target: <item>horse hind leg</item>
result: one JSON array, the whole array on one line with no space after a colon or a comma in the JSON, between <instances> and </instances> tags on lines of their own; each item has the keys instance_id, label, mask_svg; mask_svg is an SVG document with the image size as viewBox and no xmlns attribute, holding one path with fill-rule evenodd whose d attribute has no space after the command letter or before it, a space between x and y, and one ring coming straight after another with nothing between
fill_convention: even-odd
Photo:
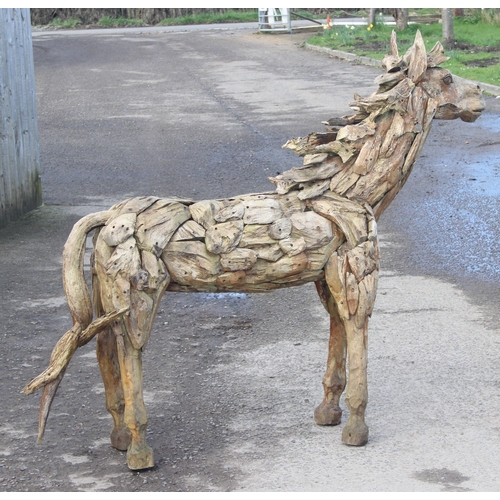
<instances>
[{"instance_id":1,"label":"horse hind leg","mask_svg":"<svg viewBox=\"0 0 500 500\"><path fill-rule=\"evenodd\" d=\"M146 439L147 416L143 396L142 352L149 339L153 324L161 298L170 281L170 277L164 266L158 263L160 272L156 281L151 274L147 275L151 278L146 287L142 278L132 277L129 281L122 278L115 279L113 286L113 292L115 296L122 295L130 304L130 315L122 318L117 326L113 327L116 337L118 357L125 405L124 410L124 423L130 432L131 440L127 450L127 465L132 470L139 470L154 467L153 449L147 444Z\"/></svg>"},{"instance_id":2,"label":"horse hind leg","mask_svg":"<svg viewBox=\"0 0 500 500\"><path fill-rule=\"evenodd\" d=\"M131 435L124 422L124 411L125 405L115 333L113 326L118 326L118 320L115 324L106 328L98 334L96 344L96 353L105 392L106 409L112 417L114 425L110 435L111 445L118 450L126 451L131 441ZM94 311L96 317L100 317L106 313L105 309L114 310L110 299L111 285L102 269L102 255L109 259L110 249L98 238L100 230L96 230L93 239L94 251L91 257L92 279L92 288Z\"/></svg>"},{"instance_id":3,"label":"horse hind leg","mask_svg":"<svg viewBox=\"0 0 500 500\"><path fill-rule=\"evenodd\" d=\"M127 450L127 462L130 469L135 470L147 469L154 466L153 451L146 443L147 416L143 398L142 352L148 342L160 300L170 281L170 277L163 262L150 252L142 251L139 259L133 260L139 255L139 251L126 254L121 264L117 270L109 265L114 251L102 239L96 236L93 260L93 285L96 314L129 308L129 313L103 331L98 340L98 358L105 387L107 408L113 417L115 425L111 434L112 445L121 450ZM137 270L134 274L130 275L129 269Z\"/></svg>"},{"instance_id":4,"label":"horse hind leg","mask_svg":"<svg viewBox=\"0 0 500 500\"><path fill-rule=\"evenodd\" d=\"M97 340L97 356L105 390L106 408L113 418L114 425L110 435L111 445L115 448L122 451L126 451L131 443L131 434L124 421L125 402L121 378L121 374L117 348L116 337L113 329L108 327L107 329L99 333Z\"/></svg>"},{"instance_id":5,"label":"horse hind leg","mask_svg":"<svg viewBox=\"0 0 500 500\"><path fill-rule=\"evenodd\" d=\"M328 355L326 372L323 378L324 399L316 409L314 413L315 422L319 425L338 425L341 421L342 411L339 405L339 401L346 384L346 337L344 324L339 315L335 305L335 301L325 281L315 282L318 293L325 308L330 316L330 336L328 350Z\"/></svg>"},{"instance_id":6,"label":"horse hind leg","mask_svg":"<svg viewBox=\"0 0 500 500\"><path fill-rule=\"evenodd\" d=\"M122 321L121 332L117 332L117 346L124 397L124 423L130 433L130 443L127 449L127 465L132 470L139 470L154 467L154 458L153 449L147 444L146 439L147 415L143 397L142 349L135 347L132 342L130 333Z\"/></svg>"}]
</instances>

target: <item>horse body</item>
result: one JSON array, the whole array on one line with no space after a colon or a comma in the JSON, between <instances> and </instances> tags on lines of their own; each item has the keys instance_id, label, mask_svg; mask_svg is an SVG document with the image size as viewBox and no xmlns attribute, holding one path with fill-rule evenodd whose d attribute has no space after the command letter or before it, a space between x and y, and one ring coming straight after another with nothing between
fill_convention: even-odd
<instances>
[{"instance_id":1,"label":"horse body","mask_svg":"<svg viewBox=\"0 0 500 500\"><path fill-rule=\"evenodd\" d=\"M468 83L455 81L449 72L436 66L446 59L439 44L427 55L419 32L414 44L404 56L399 58L394 34L389 55L383 60L388 72L378 77L379 90L366 99L355 95L354 115L328 122L328 132L295 139L284 145L304 158L304 163L271 179L277 188L273 192L244 195L226 199L198 201L172 198L138 197L119 203L106 212L89 215L76 224L64 249L64 284L74 324L54 349L49 368L23 389L27 394L43 386L39 433L41 439L52 399L73 352L97 334L97 353L106 393L106 407L115 420L110 442L118 449L127 450L128 467L135 470L154 466L153 451L145 442L146 412L142 397L141 353L147 343L160 300L165 291L206 292L264 292L314 281L320 298L330 317L330 338L326 372L323 380L324 398L314 413L319 425L335 425L341 422L339 399L345 387L349 418L341 436L345 444L360 446L369 440L364 415L367 402L366 353L368 321L375 301L379 264L376 221L404 185L422 148L434 118L474 121L484 108L479 87ZM83 256L86 235L95 228L92 262L92 301L83 278ZM346 357L350 376L346 378ZM96 319L92 322L92 303Z\"/></svg>"}]
</instances>

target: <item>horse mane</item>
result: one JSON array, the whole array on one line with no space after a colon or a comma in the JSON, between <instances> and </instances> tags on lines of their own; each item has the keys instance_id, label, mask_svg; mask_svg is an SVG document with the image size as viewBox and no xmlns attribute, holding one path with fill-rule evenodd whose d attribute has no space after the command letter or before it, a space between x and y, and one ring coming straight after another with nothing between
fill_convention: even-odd
<instances>
[{"instance_id":1,"label":"horse mane","mask_svg":"<svg viewBox=\"0 0 500 500\"><path fill-rule=\"evenodd\" d=\"M298 190L298 198L304 200L317 196L328 190L344 196L352 186L353 174L364 175L371 169L369 153L376 136L383 138L396 118L405 116L405 122L412 122L412 115L419 114L426 104L421 102L416 107L411 96L428 68L437 66L448 58L444 54L444 48L439 41L430 52L426 53L422 36L418 30L413 44L403 56L399 56L396 40L396 35L393 30L390 43L390 53L383 58L382 65L385 71L375 79L378 89L365 99L355 93L354 100L349 106L355 112L351 115L331 119L324 123L328 131L289 140L283 147L290 149L298 155L304 157L303 165L283 172L277 176L268 178L275 184L277 194L284 194L292 190ZM429 98L424 92L419 92L419 98ZM425 120L428 126L432 120Z\"/></svg>"}]
</instances>

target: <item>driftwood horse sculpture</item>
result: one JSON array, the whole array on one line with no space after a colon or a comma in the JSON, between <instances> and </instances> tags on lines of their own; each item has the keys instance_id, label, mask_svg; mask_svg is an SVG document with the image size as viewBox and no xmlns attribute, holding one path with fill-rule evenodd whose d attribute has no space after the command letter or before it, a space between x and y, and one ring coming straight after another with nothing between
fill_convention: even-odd
<instances>
[{"instance_id":1,"label":"driftwood horse sculpture","mask_svg":"<svg viewBox=\"0 0 500 500\"><path fill-rule=\"evenodd\" d=\"M174 198L140 197L124 201L103 212L88 215L76 223L65 245L63 256L63 282L74 325L55 346L47 369L23 389L26 395L43 386L38 437L42 438L50 405L74 351L97 334L97 355L105 388L107 409L115 420L110 443L119 450L127 450L127 464L133 471L154 466L152 449L146 444L146 410L143 402L141 353L147 343L161 297L165 291L204 292L261 292L313 282L330 317L330 337L326 373L323 380L324 399L315 411L315 421L321 425L338 425L341 419L339 399L347 383L346 402L350 413L341 438L347 445L362 446L368 441L368 428L363 419L367 402L367 325L374 305L379 267L376 221L404 185L421 150L434 118L475 121L484 108L480 87L459 80L438 65L447 59L439 42L427 55L420 32L405 56L399 56L394 32L390 52L382 61L386 71L377 78L378 90L366 99L356 95L352 115L328 122L327 132L290 140L285 146L304 158L303 164L271 179L276 191L199 202ZM94 229L92 260L92 301L84 279L83 259L87 234ZM346 378L346 354L350 373Z\"/></svg>"}]
</instances>

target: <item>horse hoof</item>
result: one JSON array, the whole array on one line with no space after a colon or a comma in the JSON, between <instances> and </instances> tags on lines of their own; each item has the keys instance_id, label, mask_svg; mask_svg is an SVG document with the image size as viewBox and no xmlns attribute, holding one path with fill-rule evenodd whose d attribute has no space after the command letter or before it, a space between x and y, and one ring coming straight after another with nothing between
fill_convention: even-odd
<instances>
[{"instance_id":1,"label":"horse hoof","mask_svg":"<svg viewBox=\"0 0 500 500\"><path fill-rule=\"evenodd\" d=\"M364 422L359 422L354 423L348 423L343 430L342 435L342 442L347 445L352 446L363 446L367 444L369 432L368 428Z\"/></svg>"},{"instance_id":2,"label":"horse hoof","mask_svg":"<svg viewBox=\"0 0 500 500\"><path fill-rule=\"evenodd\" d=\"M323 402L316 408L314 413L314 417L316 424L321 425L328 425L332 426L337 425L341 422L342 411L338 405L334 405Z\"/></svg>"},{"instance_id":3,"label":"horse hoof","mask_svg":"<svg viewBox=\"0 0 500 500\"><path fill-rule=\"evenodd\" d=\"M110 438L112 447L121 451L127 451L128 448L131 442L131 434L128 428L124 427L114 427L111 433Z\"/></svg>"},{"instance_id":4,"label":"horse hoof","mask_svg":"<svg viewBox=\"0 0 500 500\"><path fill-rule=\"evenodd\" d=\"M127 464L130 470L140 470L152 468L154 466L154 462L153 449L144 443L142 446L137 446L131 445L127 453Z\"/></svg>"}]
</instances>

